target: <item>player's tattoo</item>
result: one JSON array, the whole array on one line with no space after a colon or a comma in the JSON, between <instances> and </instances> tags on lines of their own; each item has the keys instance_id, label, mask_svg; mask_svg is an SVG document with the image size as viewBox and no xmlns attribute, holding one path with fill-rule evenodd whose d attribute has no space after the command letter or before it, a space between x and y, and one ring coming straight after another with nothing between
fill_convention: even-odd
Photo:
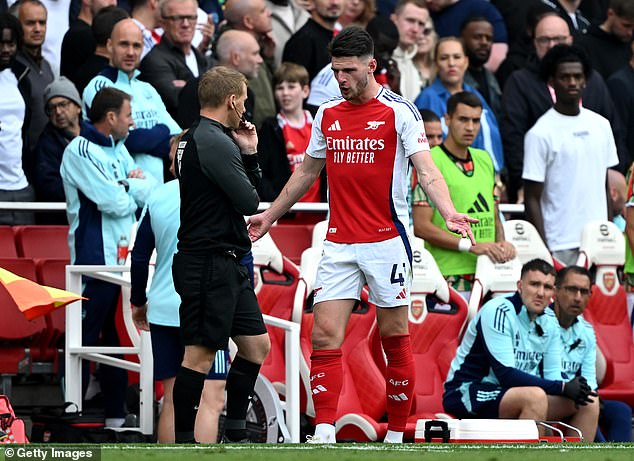
<instances>
[{"instance_id":1,"label":"player's tattoo","mask_svg":"<svg viewBox=\"0 0 634 461\"><path fill-rule=\"evenodd\" d=\"M436 177L437 178L432 178L428 180L425 184L425 186L426 188L430 186L434 183L440 179Z\"/></svg>"}]
</instances>

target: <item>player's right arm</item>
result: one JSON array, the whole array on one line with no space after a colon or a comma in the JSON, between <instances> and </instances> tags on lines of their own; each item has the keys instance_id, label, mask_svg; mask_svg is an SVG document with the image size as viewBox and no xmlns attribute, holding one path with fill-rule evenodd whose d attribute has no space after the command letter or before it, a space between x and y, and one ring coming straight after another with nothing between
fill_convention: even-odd
<instances>
[{"instance_id":1,"label":"player's right arm","mask_svg":"<svg viewBox=\"0 0 634 461\"><path fill-rule=\"evenodd\" d=\"M267 233L273 223L282 216L304 195L319 176L326 162L325 158L314 158L309 155L305 155L303 162L293 173L279 195L271 205L270 208L259 214L251 216L247 222L249 229L249 235L252 241L257 240Z\"/></svg>"}]
</instances>

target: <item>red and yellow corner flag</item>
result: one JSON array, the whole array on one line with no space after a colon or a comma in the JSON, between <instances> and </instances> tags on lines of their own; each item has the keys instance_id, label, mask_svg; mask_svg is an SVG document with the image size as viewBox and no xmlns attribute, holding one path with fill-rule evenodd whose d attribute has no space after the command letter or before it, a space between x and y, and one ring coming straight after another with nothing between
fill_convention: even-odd
<instances>
[{"instance_id":1,"label":"red and yellow corner flag","mask_svg":"<svg viewBox=\"0 0 634 461\"><path fill-rule=\"evenodd\" d=\"M81 296L67 291L42 285L14 274L4 269L0 268L0 282L5 288L20 310L28 320L32 320L80 299L86 299Z\"/></svg>"}]
</instances>

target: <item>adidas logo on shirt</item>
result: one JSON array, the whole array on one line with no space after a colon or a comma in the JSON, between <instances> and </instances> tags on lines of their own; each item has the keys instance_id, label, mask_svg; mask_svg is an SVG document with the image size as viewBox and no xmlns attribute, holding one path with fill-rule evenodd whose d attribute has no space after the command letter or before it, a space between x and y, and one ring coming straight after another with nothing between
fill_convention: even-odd
<instances>
[{"instance_id":1,"label":"adidas logo on shirt","mask_svg":"<svg viewBox=\"0 0 634 461\"><path fill-rule=\"evenodd\" d=\"M479 193L471 208L466 212L469 213L474 213L486 211L486 212L490 211L489 205L488 204L485 198Z\"/></svg>"},{"instance_id":2,"label":"adidas logo on shirt","mask_svg":"<svg viewBox=\"0 0 634 461\"><path fill-rule=\"evenodd\" d=\"M327 131L342 131L339 120L337 120L331 124Z\"/></svg>"}]
</instances>

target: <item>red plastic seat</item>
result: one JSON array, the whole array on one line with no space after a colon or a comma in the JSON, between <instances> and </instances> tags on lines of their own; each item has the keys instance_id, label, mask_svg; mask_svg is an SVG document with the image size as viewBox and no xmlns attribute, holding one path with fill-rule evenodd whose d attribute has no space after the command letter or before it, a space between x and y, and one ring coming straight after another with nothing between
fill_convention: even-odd
<instances>
[{"instance_id":1,"label":"red plastic seat","mask_svg":"<svg viewBox=\"0 0 634 461\"><path fill-rule=\"evenodd\" d=\"M39 282L43 285L63 289L65 289L65 268L69 263L69 259L38 259L36 262L36 269ZM64 347L63 338L65 331L65 307L52 311L49 315L50 324L53 330L54 336L51 343L60 347Z\"/></svg>"},{"instance_id":2,"label":"red plastic seat","mask_svg":"<svg viewBox=\"0 0 634 461\"><path fill-rule=\"evenodd\" d=\"M299 270L288 258L284 258L282 274L278 273L269 267L256 267L261 286L257 294L258 300L263 314L290 321L292 316L294 298L299 278ZM261 367L261 372L273 385L280 394L285 395L285 331L273 326L267 325L271 346L270 351Z\"/></svg>"},{"instance_id":3,"label":"red plastic seat","mask_svg":"<svg viewBox=\"0 0 634 461\"><path fill-rule=\"evenodd\" d=\"M46 324L44 319L40 317L31 321L26 320L26 318L18 308L6 289L0 285L0 373L16 374L20 371L24 371L21 367L21 362L28 358L26 348L30 349L32 360L41 359L42 354L40 350L45 341L46 334ZM35 281L37 280L35 263L32 259L16 258L0 258L0 267L22 277Z\"/></svg>"},{"instance_id":4,"label":"red plastic seat","mask_svg":"<svg viewBox=\"0 0 634 461\"><path fill-rule=\"evenodd\" d=\"M27 226L14 226L14 231L18 256L29 258L51 258L70 259L70 254L68 246L68 233L69 227L62 225L31 225Z\"/></svg>"},{"instance_id":5,"label":"red plastic seat","mask_svg":"<svg viewBox=\"0 0 634 461\"><path fill-rule=\"evenodd\" d=\"M5 258L14 258L18 256L15 244L14 232L11 226L0 226L0 257Z\"/></svg>"},{"instance_id":6,"label":"red plastic seat","mask_svg":"<svg viewBox=\"0 0 634 461\"><path fill-rule=\"evenodd\" d=\"M300 264L302 252L311 246L312 242L312 238L313 224L278 224L271 227L270 234L283 255L290 259L294 264Z\"/></svg>"}]
</instances>

